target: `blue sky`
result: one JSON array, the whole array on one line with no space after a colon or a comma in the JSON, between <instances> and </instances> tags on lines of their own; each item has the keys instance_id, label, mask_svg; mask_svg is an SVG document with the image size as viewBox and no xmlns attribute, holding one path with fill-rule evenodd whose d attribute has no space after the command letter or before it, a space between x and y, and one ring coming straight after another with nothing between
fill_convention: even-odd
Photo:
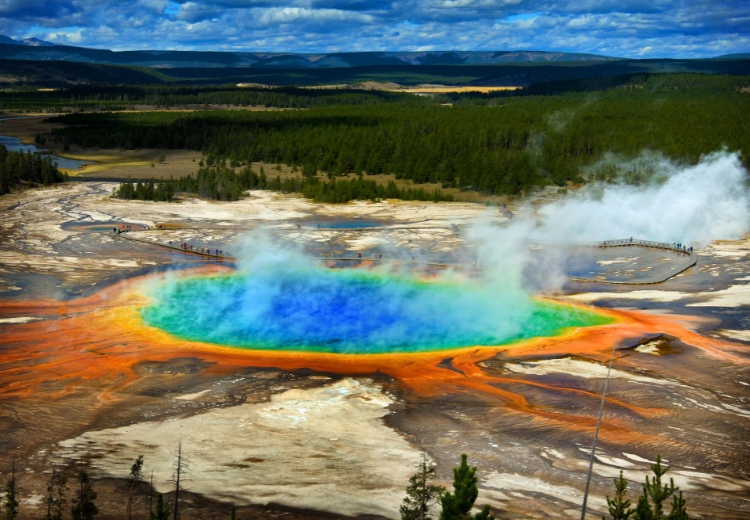
<instances>
[{"instance_id":1,"label":"blue sky","mask_svg":"<svg viewBox=\"0 0 750 520\"><path fill-rule=\"evenodd\" d=\"M405 51L444 50L543 50L592 53L635 58L664 57L704 57L750 51L750 0L581 0L562 2L551 0L123 0L0 0L0 33L15 38L36 37L57 43L117 50L138 49L221 50L288 52Z\"/></svg>"}]
</instances>

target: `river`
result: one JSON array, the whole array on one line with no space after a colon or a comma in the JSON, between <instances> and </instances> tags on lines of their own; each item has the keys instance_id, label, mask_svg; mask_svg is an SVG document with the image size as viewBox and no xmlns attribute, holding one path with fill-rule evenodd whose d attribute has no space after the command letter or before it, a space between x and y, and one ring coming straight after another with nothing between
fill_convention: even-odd
<instances>
[{"instance_id":1,"label":"river","mask_svg":"<svg viewBox=\"0 0 750 520\"><path fill-rule=\"evenodd\" d=\"M0 143L10 151L20 151L44 154L49 155L53 162L57 164L58 168L73 170L78 170L89 164L94 164L90 161L70 159L64 158L54 154L49 153L47 149L41 148L32 144L24 144L19 138L5 135L0 135ZM3 121L11 118L0 119L0 123Z\"/></svg>"}]
</instances>

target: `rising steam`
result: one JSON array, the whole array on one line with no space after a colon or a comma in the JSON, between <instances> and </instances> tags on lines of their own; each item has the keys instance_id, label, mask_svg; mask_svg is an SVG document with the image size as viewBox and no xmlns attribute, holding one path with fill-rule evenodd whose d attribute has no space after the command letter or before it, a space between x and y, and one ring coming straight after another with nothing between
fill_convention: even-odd
<instances>
[{"instance_id":1,"label":"rising steam","mask_svg":"<svg viewBox=\"0 0 750 520\"><path fill-rule=\"evenodd\" d=\"M569 246L589 242L632 238L702 247L712 240L737 238L750 230L750 191L748 187L748 175L736 153L717 152L706 156L697 166L679 167L660 156L648 155L641 159L650 161L651 176L647 183L639 185L593 183L561 200L543 206L537 210L527 207L521 212L534 217L517 219L502 227L480 222L469 230L467 237L482 265L486 276L493 286L514 292L557 291L566 279L563 267ZM535 242L554 245L532 255L528 248Z\"/></svg>"},{"instance_id":2,"label":"rising steam","mask_svg":"<svg viewBox=\"0 0 750 520\"><path fill-rule=\"evenodd\" d=\"M642 186L612 185L595 185L558 203L546 205L539 211L540 225L533 230L531 238L569 242L584 241L597 241L633 237L655 241L700 246L717 239L735 239L750 229L750 192L747 185L748 175L736 153L718 152L706 156L698 165L680 168L664 159L655 165L657 174L653 183Z\"/></svg>"}]
</instances>

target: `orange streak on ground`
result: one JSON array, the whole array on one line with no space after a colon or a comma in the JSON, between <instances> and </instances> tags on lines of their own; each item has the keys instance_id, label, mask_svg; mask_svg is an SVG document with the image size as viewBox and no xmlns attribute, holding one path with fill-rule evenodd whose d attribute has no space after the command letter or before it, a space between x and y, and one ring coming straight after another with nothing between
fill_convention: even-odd
<instances>
[{"instance_id":1,"label":"orange streak on ground","mask_svg":"<svg viewBox=\"0 0 750 520\"><path fill-rule=\"evenodd\" d=\"M691 317L658 315L635 311L596 310L615 319L614 324L570 330L561 336L535 339L504 346L463 348L449 351L401 354L344 355L340 354L243 350L182 340L142 323L138 310L149 301L142 282L165 278L152 275L116 284L92 296L69 302L0 303L0 315L49 316L57 318L0 328L0 398L58 397L93 387L103 401L117 400L119 391L138 378L135 367L142 362L163 362L178 358L192 357L214 364L206 370L210 373L229 372L239 367L271 367L286 370L306 369L344 375L365 375L380 372L394 377L420 395L433 396L464 390L490 396L503 403L506 409L577 430L591 430L595 424L595 417L562 414L528 402L527 398L498 385L528 385L543 389L595 398L599 396L583 390L555 386L513 377L499 377L485 373L478 364L501 353L506 358L525 358L583 354L606 363L613 347L625 339L660 333L670 334L716 358L738 364L749 364L748 359L734 354L743 347L699 335L688 328L699 322ZM604 439L648 442L622 419L603 421L601 433ZM610 403L644 417L665 414L666 410L642 408L609 398ZM220 266L199 269L199 274L214 274L228 271ZM439 365L449 359L455 371Z\"/></svg>"},{"instance_id":2,"label":"orange streak on ground","mask_svg":"<svg viewBox=\"0 0 750 520\"><path fill-rule=\"evenodd\" d=\"M600 399L602 395L575 388L568 388L550 385L534 381L527 381L515 378L491 376L485 374L476 364L460 365L454 364L454 366L461 369L468 377L474 380L487 382L487 384L494 383L518 384L532 386L538 388L596 399ZM660 409L650 409L628 404L620 400L609 397L606 397L606 402L628 410L641 416L647 418L666 414L668 410Z\"/></svg>"}]
</instances>

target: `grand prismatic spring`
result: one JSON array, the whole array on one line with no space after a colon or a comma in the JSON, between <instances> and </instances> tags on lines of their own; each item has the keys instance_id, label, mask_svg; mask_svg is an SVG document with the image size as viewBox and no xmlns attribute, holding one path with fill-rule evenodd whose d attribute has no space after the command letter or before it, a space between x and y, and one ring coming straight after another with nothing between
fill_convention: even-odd
<instances>
[{"instance_id":1,"label":"grand prismatic spring","mask_svg":"<svg viewBox=\"0 0 750 520\"><path fill-rule=\"evenodd\" d=\"M6 225L13 246L3 253L3 285L9 287L0 300L1 448L23 462L25 487L43 497L49 464L67 465L86 455L98 484L104 517L119 515L118 486L136 456L143 454L158 492L169 491L174 449L180 441L191 463L187 488L195 517L230 503L246 513L283 512L304 518L317 512L397 518L403 491L422 450L438 464L440 480L447 484L459 453L466 452L480 471L480 500L500 512L532 518L577 517L608 365L613 359L594 468L589 511L602 514L613 477L623 470L635 487L657 453L668 459L675 482L687 493L696 517L743 518L748 514L747 438L750 395L744 274L750 269L749 238L711 244L698 252L698 265L663 283L644 287L567 281L546 292L526 290L516 261L529 247L507 235L482 235L487 250L471 256L473 222L488 218L484 207L469 204L365 203L342 206L314 205L295 198L259 192L243 202L207 206L203 201L144 206L105 198L112 186L94 183L14 195L27 213ZM574 250L576 272L638 280L679 268L685 257L661 249L634 248ZM221 261L165 247L171 242L221 247L236 253L237 260ZM559 276L552 266L566 264L553 255L530 262L547 277ZM378 225L305 226L303 222L352 222L352 210ZM129 222L138 230L118 238L107 222ZM493 229L513 229L501 213L491 216ZM249 237L247 228L265 228Z\"/></svg>"},{"instance_id":2,"label":"grand prismatic spring","mask_svg":"<svg viewBox=\"0 0 750 520\"><path fill-rule=\"evenodd\" d=\"M155 291L156 302L141 311L145 323L162 329L180 338L248 349L323 352L341 354L389 354L426 352L476 346L495 346L540 336L553 336L569 328L604 324L613 320L588 310L525 298L509 302L497 296L491 288L470 280L448 282L422 281L410 276L354 270L330 270L323 268L302 268L298 270L278 269L268 272L226 276L190 278L171 283Z\"/></svg>"}]
</instances>

